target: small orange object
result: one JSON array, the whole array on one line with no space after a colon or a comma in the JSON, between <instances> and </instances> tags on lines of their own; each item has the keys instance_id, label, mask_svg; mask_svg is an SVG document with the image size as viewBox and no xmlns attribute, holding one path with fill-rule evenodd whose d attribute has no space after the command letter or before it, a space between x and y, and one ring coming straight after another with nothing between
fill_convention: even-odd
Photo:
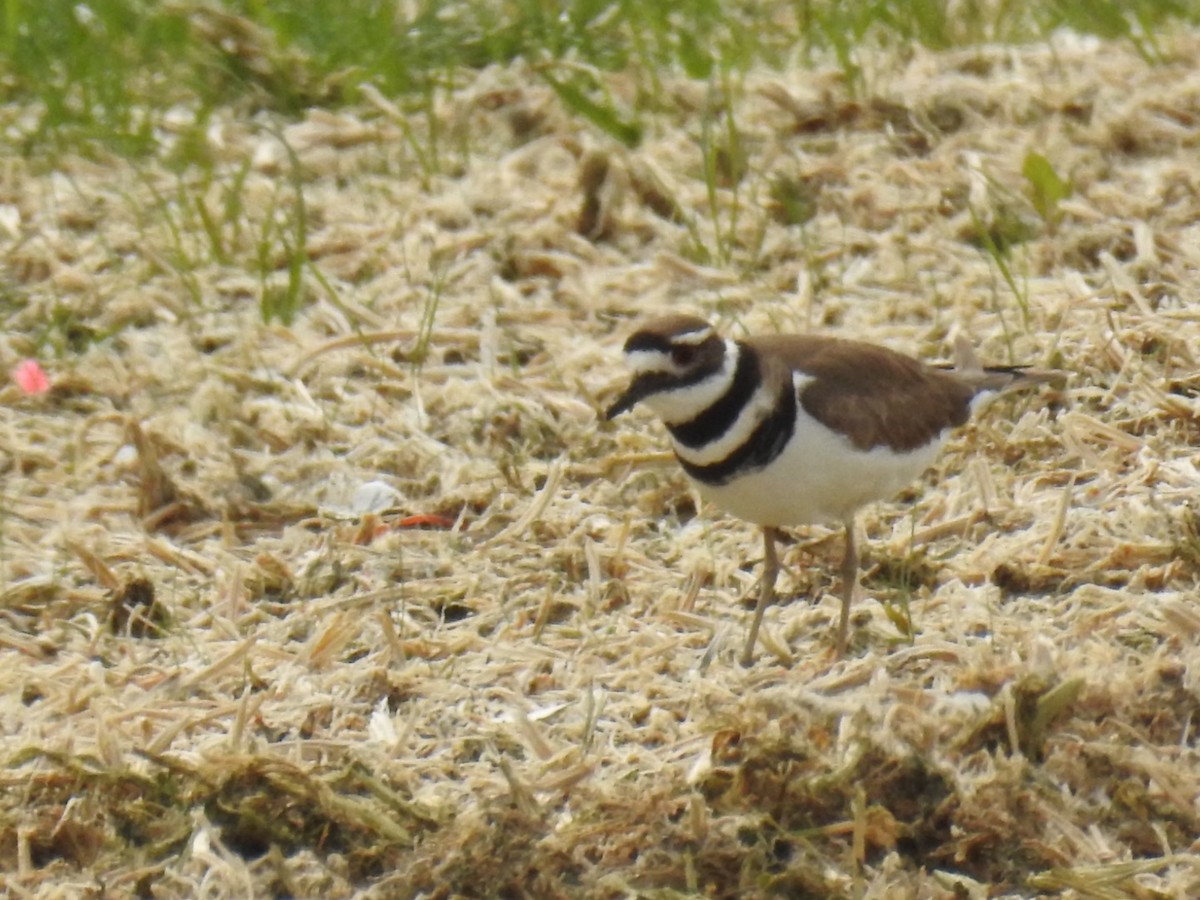
<instances>
[{"instance_id":1,"label":"small orange object","mask_svg":"<svg viewBox=\"0 0 1200 900\"><path fill-rule=\"evenodd\" d=\"M393 527L398 528L417 528L421 527L442 528L452 528L456 521L446 516L434 514L418 514L405 517L397 521Z\"/></svg>"},{"instance_id":2,"label":"small orange object","mask_svg":"<svg viewBox=\"0 0 1200 900\"><path fill-rule=\"evenodd\" d=\"M27 395L34 396L43 394L49 391L51 387L51 383L45 372L37 361L32 359L24 359L11 372L12 379L21 391Z\"/></svg>"}]
</instances>

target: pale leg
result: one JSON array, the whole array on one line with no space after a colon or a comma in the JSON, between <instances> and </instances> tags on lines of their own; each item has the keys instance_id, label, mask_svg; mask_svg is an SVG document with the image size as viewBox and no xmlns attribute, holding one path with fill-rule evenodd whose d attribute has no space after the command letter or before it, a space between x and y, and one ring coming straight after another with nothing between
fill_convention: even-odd
<instances>
[{"instance_id":1,"label":"pale leg","mask_svg":"<svg viewBox=\"0 0 1200 900\"><path fill-rule=\"evenodd\" d=\"M775 543L779 533L777 529L772 527L762 528L764 540L764 560L760 586L760 593L741 660L744 666L752 665L755 646L760 626L766 609L774 599L774 589L779 569Z\"/></svg>"},{"instance_id":2,"label":"pale leg","mask_svg":"<svg viewBox=\"0 0 1200 900\"><path fill-rule=\"evenodd\" d=\"M835 649L837 658L844 655L848 637L850 609L857 584L859 563L856 545L854 517L850 517L845 523L845 553L841 570L843 585L842 605L836 639Z\"/></svg>"}]
</instances>

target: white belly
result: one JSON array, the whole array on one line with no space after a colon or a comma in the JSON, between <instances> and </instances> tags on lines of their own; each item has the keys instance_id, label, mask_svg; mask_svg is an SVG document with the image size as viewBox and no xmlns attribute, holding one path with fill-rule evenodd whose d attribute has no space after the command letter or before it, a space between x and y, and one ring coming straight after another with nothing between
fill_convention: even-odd
<instances>
[{"instance_id":1,"label":"white belly","mask_svg":"<svg viewBox=\"0 0 1200 900\"><path fill-rule=\"evenodd\" d=\"M697 483L700 495L735 516L760 525L781 526L826 523L844 523L860 506L892 496L930 468L945 440L945 431L929 445L907 453L898 453L882 447L866 451L856 449L848 440L824 427L800 410L795 433L783 452L767 467L718 487Z\"/></svg>"}]
</instances>

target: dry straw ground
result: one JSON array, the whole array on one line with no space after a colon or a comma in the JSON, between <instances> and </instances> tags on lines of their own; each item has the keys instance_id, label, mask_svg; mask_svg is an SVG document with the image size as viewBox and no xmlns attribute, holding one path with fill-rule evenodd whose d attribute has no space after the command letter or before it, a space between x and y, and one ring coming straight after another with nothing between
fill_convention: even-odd
<instances>
[{"instance_id":1,"label":"dry straw ground","mask_svg":"<svg viewBox=\"0 0 1200 900\"><path fill-rule=\"evenodd\" d=\"M858 101L832 72L754 73L731 105L741 147L729 145L718 97L694 82L665 83L666 108L635 151L611 146L562 111L552 93L519 67L481 72L442 98L440 172L423 171L411 151L430 137L382 101L339 115L317 112L281 131L218 113L206 135L217 179L146 161L5 161L2 178L4 369L42 346L55 389L41 398L2 388L0 884L9 896L920 897L990 896L1189 897L1200 895L1200 523L1194 503L1200 480L1200 35L1174 37L1154 66L1127 47L1060 38L1050 47L975 50L878 60ZM749 670L735 663L761 547L752 527L697 507L649 415L604 425L596 414L622 382L616 350L637 318L668 309L698 310L736 332L818 329L945 359L954 327L968 331L985 359L1057 365L1073 373L1066 388L1002 402L958 437L923 483L862 516L870 554L849 659L829 654L839 540L816 528L785 549L788 600L767 615L767 647ZM285 229L298 221L301 189L310 258L294 323L263 325L256 265L286 283ZM1021 169L1033 150L1073 181L1074 194L1041 219ZM1011 286L980 241L1014 239Z\"/></svg>"}]
</instances>

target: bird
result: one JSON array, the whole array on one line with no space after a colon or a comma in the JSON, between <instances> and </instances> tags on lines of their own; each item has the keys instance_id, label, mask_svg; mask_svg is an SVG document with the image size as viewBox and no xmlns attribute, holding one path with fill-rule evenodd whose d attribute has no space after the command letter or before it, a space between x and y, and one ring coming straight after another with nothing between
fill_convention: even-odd
<instances>
[{"instance_id":1,"label":"bird","mask_svg":"<svg viewBox=\"0 0 1200 900\"><path fill-rule=\"evenodd\" d=\"M737 340L723 336L704 318L678 313L651 319L631 334L623 345L623 357L633 377L604 414L608 421L642 403L665 425L678 462L703 499L762 529L764 558L759 594L740 662L751 666L764 611L772 604L780 566L775 546L785 527L819 524L842 525L846 547L840 572L843 593L835 640L836 657L845 654L850 610L858 579L859 563L854 516L865 505L894 496L931 466L952 431L968 422L979 400L999 392L1060 379L1063 373L1029 366L981 366L965 337L956 346L956 365L932 365L875 343L810 333L762 335Z\"/></svg>"}]
</instances>

